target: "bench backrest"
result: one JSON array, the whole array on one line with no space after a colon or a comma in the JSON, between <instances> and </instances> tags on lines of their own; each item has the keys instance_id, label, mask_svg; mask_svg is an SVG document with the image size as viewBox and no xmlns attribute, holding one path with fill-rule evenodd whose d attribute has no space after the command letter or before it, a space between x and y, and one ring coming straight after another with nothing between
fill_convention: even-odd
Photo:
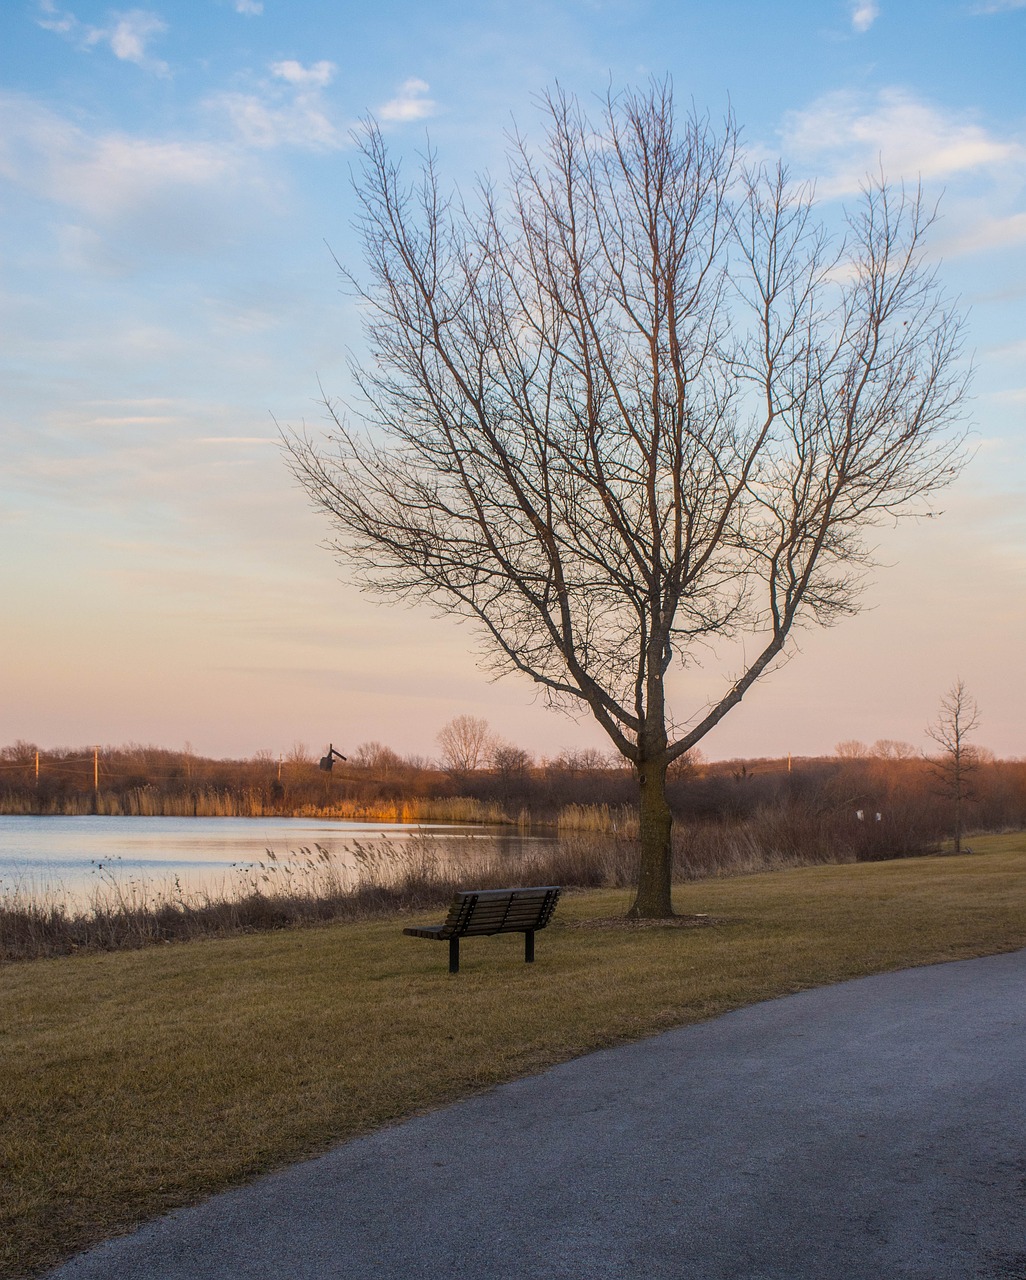
<instances>
[{"instance_id":1,"label":"bench backrest","mask_svg":"<svg viewBox=\"0 0 1026 1280\"><path fill-rule=\"evenodd\" d=\"M545 927L551 918L560 893L560 888L553 885L523 888L460 891L455 896L441 930L441 937L488 935L497 933L534 931Z\"/></svg>"}]
</instances>

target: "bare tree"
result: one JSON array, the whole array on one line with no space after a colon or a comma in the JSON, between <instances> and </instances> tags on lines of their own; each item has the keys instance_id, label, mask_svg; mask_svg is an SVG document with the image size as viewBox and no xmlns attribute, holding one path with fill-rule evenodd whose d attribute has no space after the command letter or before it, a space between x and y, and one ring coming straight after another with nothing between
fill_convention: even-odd
<instances>
[{"instance_id":1,"label":"bare tree","mask_svg":"<svg viewBox=\"0 0 1026 1280\"><path fill-rule=\"evenodd\" d=\"M350 761L353 767L376 775L380 778L388 778L404 770L405 762L393 749L376 741L359 744L351 754Z\"/></svg>"},{"instance_id":2,"label":"bare tree","mask_svg":"<svg viewBox=\"0 0 1026 1280\"><path fill-rule=\"evenodd\" d=\"M334 424L325 445L297 432L285 436L294 472L335 525L337 554L369 588L476 620L492 670L527 674L556 706L587 708L638 774L642 855L633 915L671 915L671 814L665 796L666 769L712 729L780 655L796 623L828 624L855 610L869 555L865 527L896 517L958 473L965 375L957 369L960 327L921 260L921 239L931 219L918 197L870 180L837 247L814 218L812 190L791 184L783 167L745 166L732 119L718 132L706 117L677 120L668 84L609 98L599 121L561 92L545 98L546 141L538 154L514 136L506 193L483 183L474 205L443 191L433 153L409 186L372 125L362 139L364 167L357 184L369 282L345 276L362 301L373 360L352 370L364 399L362 432L328 401ZM709 704L682 722L668 703L667 674L743 637L745 655Z\"/></svg>"},{"instance_id":3,"label":"bare tree","mask_svg":"<svg viewBox=\"0 0 1026 1280\"><path fill-rule=\"evenodd\" d=\"M517 803L522 804L527 799L530 783L530 770L533 762L529 753L516 745L496 740L493 744L490 756L490 763L495 777L497 792L502 803L507 804Z\"/></svg>"},{"instance_id":4,"label":"bare tree","mask_svg":"<svg viewBox=\"0 0 1026 1280\"><path fill-rule=\"evenodd\" d=\"M492 747L490 758L491 765L497 774L505 778L524 776L533 764L532 758L528 752L514 744L500 741L495 741Z\"/></svg>"},{"instance_id":5,"label":"bare tree","mask_svg":"<svg viewBox=\"0 0 1026 1280\"><path fill-rule=\"evenodd\" d=\"M597 749L589 748L564 748L557 757L555 763L563 771L574 775L602 770L610 767L610 762L606 755Z\"/></svg>"},{"instance_id":6,"label":"bare tree","mask_svg":"<svg viewBox=\"0 0 1026 1280\"><path fill-rule=\"evenodd\" d=\"M969 742L969 737L978 727L980 721L978 705L967 689L962 679L958 678L941 701L939 718L925 732L941 749L940 757L934 762L934 772L943 794L952 801L954 816L954 850L956 854L962 852L962 838L964 827L964 807L971 794L971 777L980 764L979 750Z\"/></svg>"},{"instance_id":7,"label":"bare tree","mask_svg":"<svg viewBox=\"0 0 1026 1280\"><path fill-rule=\"evenodd\" d=\"M870 754L877 759L903 761L915 759L918 755L916 748L908 742L886 739L877 739L870 750Z\"/></svg>"},{"instance_id":8,"label":"bare tree","mask_svg":"<svg viewBox=\"0 0 1026 1280\"><path fill-rule=\"evenodd\" d=\"M460 715L448 722L437 734L437 740L442 751L443 762L446 769L455 775L464 775L484 765L490 756L494 743L494 739L486 720L468 715Z\"/></svg>"}]
</instances>

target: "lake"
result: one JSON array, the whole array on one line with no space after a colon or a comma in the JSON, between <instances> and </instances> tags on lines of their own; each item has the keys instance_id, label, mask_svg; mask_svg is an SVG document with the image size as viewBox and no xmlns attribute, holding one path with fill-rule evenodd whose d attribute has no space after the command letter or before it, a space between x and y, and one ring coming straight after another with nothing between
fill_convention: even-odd
<instances>
[{"instance_id":1,"label":"lake","mask_svg":"<svg viewBox=\"0 0 1026 1280\"><path fill-rule=\"evenodd\" d=\"M292 818L198 818L0 815L0 896L56 897L71 902L85 902L99 889L118 887L147 895L171 888L176 879L185 893L227 894L251 881L270 849L282 860L290 853L319 846L329 851L338 866L353 869L357 864L355 848L387 842L398 851L414 837L435 844L445 861L472 864L476 856L518 857L533 845L548 843L550 836L527 836L509 828L424 824L412 825Z\"/></svg>"}]
</instances>

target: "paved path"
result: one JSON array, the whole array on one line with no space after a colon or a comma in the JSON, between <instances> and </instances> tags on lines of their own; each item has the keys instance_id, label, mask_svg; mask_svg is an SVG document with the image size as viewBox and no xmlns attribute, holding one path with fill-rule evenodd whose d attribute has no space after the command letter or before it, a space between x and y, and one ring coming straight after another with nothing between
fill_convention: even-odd
<instances>
[{"instance_id":1,"label":"paved path","mask_svg":"<svg viewBox=\"0 0 1026 1280\"><path fill-rule=\"evenodd\" d=\"M1026 1280L1026 950L1014 954L889 974L788 997L572 1062L371 1136L157 1222L68 1263L52 1274L62 1280L413 1280L429 1277L517 1280L693 1280L974 1280Z\"/></svg>"}]
</instances>

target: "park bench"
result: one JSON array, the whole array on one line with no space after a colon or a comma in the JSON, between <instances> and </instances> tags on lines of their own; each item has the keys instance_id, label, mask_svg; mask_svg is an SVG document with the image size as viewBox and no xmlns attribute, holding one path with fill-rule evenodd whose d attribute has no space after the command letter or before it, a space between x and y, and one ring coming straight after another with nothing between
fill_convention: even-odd
<instances>
[{"instance_id":1,"label":"park bench","mask_svg":"<svg viewBox=\"0 0 1026 1280\"><path fill-rule=\"evenodd\" d=\"M440 925L403 929L405 935L449 942L449 973L459 972L459 946L461 937L490 936L503 933L523 932L525 936L525 962L534 962L534 933L549 924L560 893L559 886L532 887L458 891L451 904L446 920Z\"/></svg>"}]
</instances>

